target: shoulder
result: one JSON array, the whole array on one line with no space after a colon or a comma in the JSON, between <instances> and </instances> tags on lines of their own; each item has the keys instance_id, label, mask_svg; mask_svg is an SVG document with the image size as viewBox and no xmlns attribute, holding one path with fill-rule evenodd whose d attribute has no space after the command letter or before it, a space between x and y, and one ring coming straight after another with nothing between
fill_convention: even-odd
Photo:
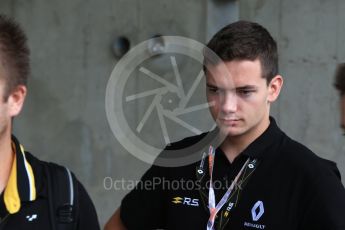
<instances>
[{"instance_id":1,"label":"shoulder","mask_svg":"<svg viewBox=\"0 0 345 230\"><path fill-rule=\"evenodd\" d=\"M83 195L87 194L87 193L82 184L78 179L74 173L67 167L54 162L49 162L40 160L30 153L26 152L26 156L28 160L32 166L34 171L40 170L42 173L44 170L44 175L48 174L47 173L46 170L49 170L52 174L53 180L58 179L57 177L65 178L64 179L64 181L68 182L69 175L70 177L75 183L75 184L78 188L79 195ZM48 179L46 178L46 176L44 180Z\"/></svg>"},{"instance_id":2,"label":"shoulder","mask_svg":"<svg viewBox=\"0 0 345 230\"><path fill-rule=\"evenodd\" d=\"M207 132L198 135L192 136L187 137L181 140L168 144L161 152L154 161L153 165L160 166L162 167L157 167L164 171L168 170L169 171L176 171L175 168L180 170L185 167L189 167L197 162L201 160L203 152L207 151L207 150L211 143L215 138L212 132Z\"/></svg>"},{"instance_id":3,"label":"shoulder","mask_svg":"<svg viewBox=\"0 0 345 230\"><path fill-rule=\"evenodd\" d=\"M284 164L280 164L280 168L284 168L288 179L293 180L292 187L301 195L301 209L304 214L303 223L301 226L302 229L307 229L305 226L315 223L323 229L340 229L340 224L344 225L344 220L343 216L345 204L345 190L342 184L339 171L336 165L336 163L320 157L308 148L300 143L289 138L285 138L285 143L281 145L283 154L278 155Z\"/></svg>"},{"instance_id":4,"label":"shoulder","mask_svg":"<svg viewBox=\"0 0 345 230\"><path fill-rule=\"evenodd\" d=\"M86 190L82 184L73 173L67 167L54 163L40 160L31 154L27 152L25 154L28 161L31 165L33 169L35 176L36 180L36 184L40 191L52 191L47 195L53 197L53 203L59 205L66 202L74 200L75 205L78 218L78 229L99 229L98 219L95 208L91 199L89 195Z\"/></svg>"},{"instance_id":5,"label":"shoulder","mask_svg":"<svg viewBox=\"0 0 345 230\"><path fill-rule=\"evenodd\" d=\"M206 132L201 134L187 137L175 142L173 142L167 145L156 158L151 166L145 173L142 178L142 180L150 180L154 177L178 178L182 175L190 174L194 174L196 164L201 161L202 156L203 152L208 149L210 140L212 139L212 132Z\"/></svg>"},{"instance_id":6,"label":"shoulder","mask_svg":"<svg viewBox=\"0 0 345 230\"><path fill-rule=\"evenodd\" d=\"M316 154L306 146L294 140L287 136L285 137L281 147L281 156L283 161L284 161L294 169L301 170L306 173L312 177L314 177L320 174L325 174L329 173L339 178L340 180L340 173L335 162L321 157Z\"/></svg>"}]
</instances>

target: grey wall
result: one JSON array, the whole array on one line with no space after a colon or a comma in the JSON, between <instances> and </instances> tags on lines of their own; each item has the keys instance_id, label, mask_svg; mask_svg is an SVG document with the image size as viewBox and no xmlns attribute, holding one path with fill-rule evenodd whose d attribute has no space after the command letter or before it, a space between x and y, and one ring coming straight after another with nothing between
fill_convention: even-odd
<instances>
[{"instance_id":1,"label":"grey wall","mask_svg":"<svg viewBox=\"0 0 345 230\"><path fill-rule=\"evenodd\" d=\"M345 8L345 2L338 0L245 0L213 4L209 1L191 0L182 1L174 0L157 1L151 0L105 0L95 1L87 0L59 1L29 0L1 0L0 5L0 12L13 16L20 22L27 34L32 52L32 74L29 85L29 93L23 113L16 119L14 132L27 149L43 160L53 161L66 165L72 169L90 193L98 211L102 225L119 204L121 199L128 191L104 188L104 178L134 180L139 178L148 166L127 153L115 138L109 127L105 112L105 89L112 70L118 60L111 53L111 42L119 35L126 35L134 46L156 34L185 36L203 42L208 38L211 31L225 23L225 18L230 21L239 18L257 21L267 27L278 42L280 51L280 70L285 79L285 87L279 100L273 108L273 112L282 128L292 137L304 143L319 155L336 161L345 177L345 165L344 142L338 125L337 96L332 87L332 79L336 63L344 60L345 52L344 48L345 28L341 26L345 16L341 13ZM152 86L144 78L140 78L131 88L138 91L146 86ZM141 120L140 109L145 103L139 106L135 114L130 115L134 123ZM194 72L187 67L193 65L188 62L181 71L187 76ZM154 117L147 126L155 130L160 130ZM174 133L175 138L187 133L177 126ZM186 78L186 84L190 86L192 79ZM216 17L218 11L223 17Z\"/></svg>"},{"instance_id":2,"label":"grey wall","mask_svg":"<svg viewBox=\"0 0 345 230\"><path fill-rule=\"evenodd\" d=\"M345 2L338 0L308 0L304 1L294 0L240 0L240 18L259 22L268 28L279 44L280 62L280 71L285 80L283 91L278 102L272 110L275 115L281 127L287 134L306 145L320 156L337 162L344 182L345 170L345 142L339 127L338 96L332 85L335 70L337 63L344 62L345 52L344 41L345 37L344 16Z\"/></svg>"}]
</instances>

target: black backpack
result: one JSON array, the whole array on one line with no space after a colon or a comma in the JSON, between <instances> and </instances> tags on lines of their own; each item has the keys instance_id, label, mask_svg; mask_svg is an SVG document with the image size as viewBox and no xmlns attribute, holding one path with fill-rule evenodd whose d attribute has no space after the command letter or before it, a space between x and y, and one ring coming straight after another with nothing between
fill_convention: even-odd
<instances>
[{"instance_id":1,"label":"black backpack","mask_svg":"<svg viewBox=\"0 0 345 230\"><path fill-rule=\"evenodd\" d=\"M75 177L68 168L58 165L54 163L44 163L45 170L47 178L48 192L49 210L51 226L51 230L76 230L78 226L77 225L79 212L78 195L78 183Z\"/></svg>"}]
</instances>

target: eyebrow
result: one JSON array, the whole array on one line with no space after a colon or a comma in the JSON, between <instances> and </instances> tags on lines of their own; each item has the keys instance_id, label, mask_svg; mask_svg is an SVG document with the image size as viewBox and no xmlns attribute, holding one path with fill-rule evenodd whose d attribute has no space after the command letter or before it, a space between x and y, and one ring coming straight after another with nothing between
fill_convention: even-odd
<instances>
[{"instance_id":1,"label":"eyebrow","mask_svg":"<svg viewBox=\"0 0 345 230\"><path fill-rule=\"evenodd\" d=\"M246 85L244 86L236 87L236 90L255 90L259 87L252 85Z\"/></svg>"},{"instance_id":2,"label":"eyebrow","mask_svg":"<svg viewBox=\"0 0 345 230\"><path fill-rule=\"evenodd\" d=\"M237 90L256 90L258 87L254 85L243 85L245 86L241 86L234 88ZM206 83L206 86L210 88L215 88L222 89L224 88L221 88L215 85L209 84L211 83Z\"/></svg>"}]
</instances>

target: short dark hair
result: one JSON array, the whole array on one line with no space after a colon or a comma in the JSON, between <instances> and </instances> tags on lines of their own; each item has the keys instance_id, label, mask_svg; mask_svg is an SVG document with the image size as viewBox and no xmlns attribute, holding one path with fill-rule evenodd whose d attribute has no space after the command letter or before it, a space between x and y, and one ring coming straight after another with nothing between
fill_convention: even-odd
<instances>
[{"instance_id":1,"label":"short dark hair","mask_svg":"<svg viewBox=\"0 0 345 230\"><path fill-rule=\"evenodd\" d=\"M19 85L27 85L27 79L30 73L30 67L29 58L30 52L27 43L27 39L25 34L18 24L12 19L4 15L0 15L0 65L4 72L4 76L2 77L5 81L5 90L4 95L1 95L6 102L8 97L13 90Z\"/></svg>"},{"instance_id":2,"label":"short dark hair","mask_svg":"<svg viewBox=\"0 0 345 230\"><path fill-rule=\"evenodd\" d=\"M262 26L257 23L246 21L237 21L237 22L229 24L214 35L207 45L207 47L219 56L222 61L243 60L254 60L259 58L262 68L263 74L263 78L266 78L268 84L272 79L272 78L278 74L278 57L277 44L268 31ZM206 64L208 64L206 58L204 60L204 69Z\"/></svg>"},{"instance_id":3,"label":"short dark hair","mask_svg":"<svg viewBox=\"0 0 345 230\"><path fill-rule=\"evenodd\" d=\"M341 63L339 64L338 64L335 75L335 80L334 85L337 90L339 90L339 91L342 95L345 94L345 63Z\"/></svg>"}]
</instances>

